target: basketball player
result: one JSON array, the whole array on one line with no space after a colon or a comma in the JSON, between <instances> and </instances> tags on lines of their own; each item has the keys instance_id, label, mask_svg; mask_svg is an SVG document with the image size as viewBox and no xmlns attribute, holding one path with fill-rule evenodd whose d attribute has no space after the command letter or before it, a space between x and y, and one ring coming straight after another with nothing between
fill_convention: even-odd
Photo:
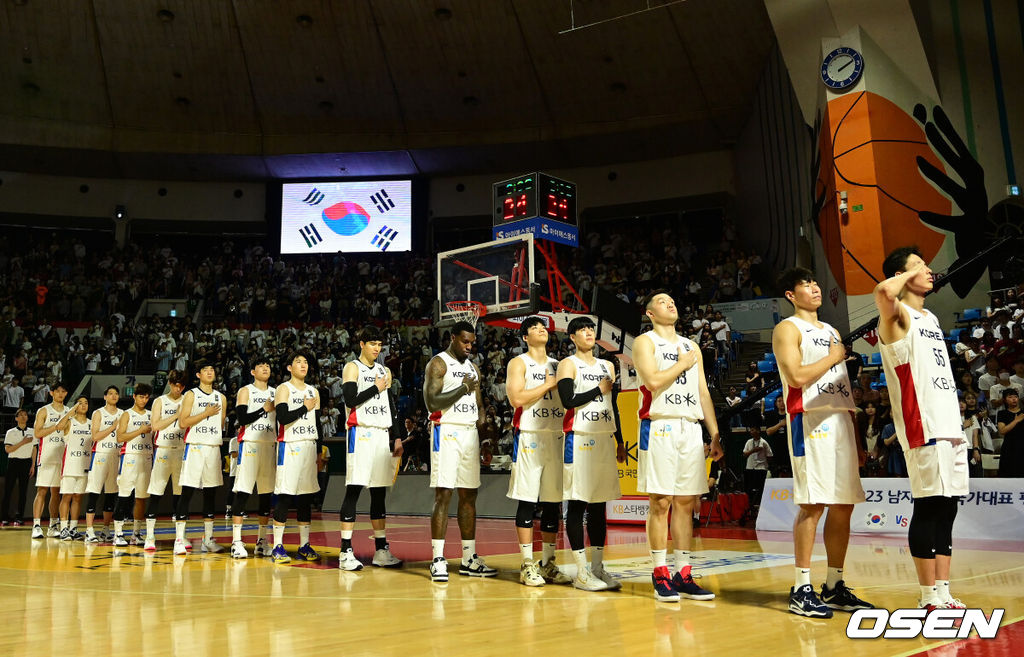
<instances>
[{"instance_id":1,"label":"basketball player","mask_svg":"<svg viewBox=\"0 0 1024 657\"><path fill-rule=\"evenodd\" d=\"M56 383L50 394L53 401L37 411L33 429L36 437L39 441L37 455L36 482L37 491L33 505L33 519L32 539L42 539L44 535L41 525L42 512L46 507L46 497L49 492L49 509L50 523L46 533L46 537L60 537L59 507L60 497L59 492L61 473L61 462L63 457L65 444L65 433L68 427L69 410L63 404L68 392L64 383Z\"/></svg>"},{"instance_id":2,"label":"basketball player","mask_svg":"<svg viewBox=\"0 0 1024 657\"><path fill-rule=\"evenodd\" d=\"M153 443L150 411L146 410L153 388L143 382L135 387L133 398L134 406L121 414L115 438L121 447L117 481L118 499L115 511L113 546L122 548L130 543L123 536L124 522L127 518L132 494L135 493L131 545L137 545L145 542L139 531L139 524L144 515L153 461Z\"/></svg>"},{"instance_id":3,"label":"basketball player","mask_svg":"<svg viewBox=\"0 0 1024 657\"><path fill-rule=\"evenodd\" d=\"M117 459L120 449L115 436L118 421L122 412L117 406L119 399L119 389L112 385L106 388L104 392L105 405L93 412L91 420L92 442L92 455L89 466L86 491L88 494L86 507L87 543L98 543L106 539L109 526L112 522L117 490ZM104 526L100 533L94 531L94 521L99 494L104 494L103 518Z\"/></svg>"},{"instance_id":4,"label":"basketball player","mask_svg":"<svg viewBox=\"0 0 1024 657\"><path fill-rule=\"evenodd\" d=\"M915 509L908 530L909 548L914 562L921 591L919 606L930 611L937 608L963 608L963 604L949 592L952 549L952 530L961 497L968 494L968 446L962 427L955 384L941 327L936 316L924 308L924 296L933 288L933 275L916 247L902 247L890 253L883 263L884 280L873 291L879 314L880 351L891 398L901 402L892 404L892 413L898 439L905 455Z\"/></svg>"},{"instance_id":5,"label":"basketball player","mask_svg":"<svg viewBox=\"0 0 1024 657\"><path fill-rule=\"evenodd\" d=\"M180 476L183 460L184 430L180 425L180 413L185 385L183 372L171 369L167 377L167 394L160 396L154 401L151 416L151 425L153 429L154 453L153 465L148 492L149 498L146 516L146 535L144 549L148 551L155 551L155 528L160 502L170 481L172 488L172 522L175 518L175 510L181 494Z\"/></svg>"},{"instance_id":6,"label":"basketball player","mask_svg":"<svg viewBox=\"0 0 1024 657\"><path fill-rule=\"evenodd\" d=\"M470 360L476 338L475 327L467 321L459 321L452 326L450 344L447 350L436 355L428 362L425 373L424 398L432 424L430 484L435 493L431 522L432 561L430 571L432 582L448 582L447 562L444 556L444 547L448 521L448 510L453 488L458 490L458 521L462 542L462 554L459 575L477 577L495 577L498 571L488 566L476 553L475 539L477 490L480 485L480 460L479 429L483 422L479 372Z\"/></svg>"},{"instance_id":7,"label":"basketball player","mask_svg":"<svg viewBox=\"0 0 1024 657\"><path fill-rule=\"evenodd\" d=\"M231 557L236 558L248 558L248 553L241 535L243 519L248 498L256 490L258 494L258 510L259 520L257 540L254 549L254 556L270 556L271 551L266 540L275 480L275 446L277 434L276 416L274 405L276 389L269 385L271 370L270 359L259 354L252 359L250 372L254 382L239 389L236 398L236 417L239 425L236 473L233 489L234 494Z\"/></svg>"},{"instance_id":8,"label":"basketball player","mask_svg":"<svg viewBox=\"0 0 1024 657\"><path fill-rule=\"evenodd\" d=\"M692 516L708 486L702 431L699 423L703 421L711 438L711 457L719 460L723 454L713 403L705 379L700 348L689 339L679 336L675 329L678 313L674 300L664 291L655 291L642 300L645 315L652 322L653 330L636 337L633 347L633 358L637 373L640 393L637 484L638 490L649 495L650 508L647 520L647 534L654 567L652 577L656 601L677 602L682 598L711 601L716 595L696 584L691 573ZM674 573L669 572L666 562L670 509L672 513L671 530L675 561Z\"/></svg>"},{"instance_id":9,"label":"basketball player","mask_svg":"<svg viewBox=\"0 0 1024 657\"><path fill-rule=\"evenodd\" d=\"M72 414L68 420L68 428L65 433L65 448L62 461L60 494L61 493L60 507L61 529L60 537L62 541L78 540L84 536L77 531L82 498L86 490L87 472L92 451L92 432L88 416L89 401L87 395L80 395L76 400Z\"/></svg>"},{"instance_id":10,"label":"basketball player","mask_svg":"<svg viewBox=\"0 0 1024 657\"><path fill-rule=\"evenodd\" d=\"M274 493L278 496L274 514L274 546L271 556L275 563L289 563L291 559L283 545L283 536L289 507L294 497L300 538L297 559L305 561L316 561L321 557L309 544L312 502L314 494L319 491L316 460L322 438L322 431L317 412L320 408L320 398L317 388L305 382L313 357L302 351L296 351L289 356L286 368L291 375L290 379L276 388L274 403L278 426L277 463Z\"/></svg>"},{"instance_id":11,"label":"basketball player","mask_svg":"<svg viewBox=\"0 0 1024 657\"><path fill-rule=\"evenodd\" d=\"M506 391L509 402L513 408L513 462L507 497L518 500L515 524L522 557L520 580L526 586L543 586L546 582L567 584L573 581L558 569L555 563L555 551L562 496L562 425L564 410L555 393L558 361L548 356L546 348L549 335L544 318L532 316L522 322L519 331L528 351L510 360L506 375ZM541 527L543 546L543 559L539 566L533 559L533 527L537 503L542 508Z\"/></svg>"},{"instance_id":12,"label":"basketball player","mask_svg":"<svg viewBox=\"0 0 1024 657\"><path fill-rule=\"evenodd\" d=\"M849 540L851 516L855 505L865 500L858 469L864 463L865 453L857 433L856 408L846 365L846 351L835 329L817 318L822 301L821 289L810 270L798 266L780 274L778 285L794 308L793 314L778 324L773 331L773 347L782 380L793 478L793 501L800 507L794 525L795 582L790 591L789 611L806 617L831 618L834 610L851 611L873 608L871 604L857 598L845 584L843 570ZM818 524L827 507L823 539L827 557L827 575L819 596L811 584L810 573L812 553Z\"/></svg>"},{"instance_id":13,"label":"basketball player","mask_svg":"<svg viewBox=\"0 0 1024 657\"><path fill-rule=\"evenodd\" d=\"M186 526L191 498L196 490L203 490L204 538L201 545L202 552L218 553L225 549L214 540L214 511L217 488L223 485L221 466L221 449L226 418L226 398L222 393L214 389L213 384L216 378L216 370L212 362L200 360L194 364L198 385L184 394L181 404L179 424L185 431L184 441L185 445L180 479L181 493L176 510L174 554L185 555L192 545L186 539Z\"/></svg>"},{"instance_id":14,"label":"basketball player","mask_svg":"<svg viewBox=\"0 0 1024 657\"><path fill-rule=\"evenodd\" d=\"M625 462L626 453L620 431L613 387L616 376L614 365L608 361L596 358L593 353L596 335L594 322L589 317L576 317L568 324L567 332L576 349L576 353L559 362L556 375L560 401L566 410L563 422L564 443L563 458L563 497L568 503L565 526L578 571L572 586L585 591L614 590L622 585L604 569L603 553L606 537L606 502L621 497L616 461ZM587 531L591 545L592 566L588 566L583 528L585 511L587 515Z\"/></svg>"},{"instance_id":15,"label":"basketball player","mask_svg":"<svg viewBox=\"0 0 1024 657\"><path fill-rule=\"evenodd\" d=\"M392 381L392 374L388 367L376 361L382 348L381 334L375 326L367 326L359 332L360 357L345 364L342 374L344 399L347 410L346 494L340 512L341 549L339 567L344 570L355 571L362 569L362 564L354 555L351 544L358 498L362 489L368 486L370 495L370 517L374 534L375 550L372 564L379 567L400 567L402 562L392 555L386 540L386 489L393 484L402 452L402 441L396 439L392 448L390 432L395 422L396 400L392 400L389 391Z\"/></svg>"}]
</instances>

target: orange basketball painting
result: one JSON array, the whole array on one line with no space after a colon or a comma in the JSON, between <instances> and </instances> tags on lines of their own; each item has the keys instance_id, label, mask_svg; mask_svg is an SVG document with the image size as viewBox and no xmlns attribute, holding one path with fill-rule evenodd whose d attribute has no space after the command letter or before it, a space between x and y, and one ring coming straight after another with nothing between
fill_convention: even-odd
<instances>
[{"instance_id":1,"label":"orange basketball painting","mask_svg":"<svg viewBox=\"0 0 1024 657\"><path fill-rule=\"evenodd\" d=\"M819 142L820 164L816 184L816 195L825 200L817 218L819 230L830 267L841 288L848 295L868 294L882 277L882 263L887 252L897 247L912 244L918 245L926 261L930 262L939 251L946 236L921 222L917 212L924 210L945 214L951 211L951 202L919 174L916 159L919 155L941 170L946 170L927 142L925 132L912 116L884 97L867 91L840 97L829 102L823 120ZM847 213L840 213L838 192L847 192Z\"/></svg>"}]
</instances>

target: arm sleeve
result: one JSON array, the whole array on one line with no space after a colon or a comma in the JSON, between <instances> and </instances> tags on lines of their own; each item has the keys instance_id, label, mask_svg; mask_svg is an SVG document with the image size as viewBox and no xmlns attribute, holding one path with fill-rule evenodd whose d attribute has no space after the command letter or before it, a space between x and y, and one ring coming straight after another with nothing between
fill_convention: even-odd
<instances>
[{"instance_id":1,"label":"arm sleeve","mask_svg":"<svg viewBox=\"0 0 1024 657\"><path fill-rule=\"evenodd\" d=\"M294 411L288 409L288 405L286 401L275 405L276 416L277 422L281 425L287 425L305 415L308 410L305 405L301 405Z\"/></svg>"},{"instance_id":2,"label":"arm sleeve","mask_svg":"<svg viewBox=\"0 0 1024 657\"><path fill-rule=\"evenodd\" d=\"M612 395L612 408L616 429L614 434L617 444L622 445L624 442L621 431L621 426L618 407L617 404L618 391L613 388Z\"/></svg>"},{"instance_id":3,"label":"arm sleeve","mask_svg":"<svg viewBox=\"0 0 1024 657\"><path fill-rule=\"evenodd\" d=\"M387 393L391 412L391 423L392 421L391 429L395 429L400 426L398 420L398 400L396 395L389 388Z\"/></svg>"},{"instance_id":4,"label":"arm sleeve","mask_svg":"<svg viewBox=\"0 0 1024 657\"><path fill-rule=\"evenodd\" d=\"M346 406L351 409L359 406L380 393L375 386L368 388L361 393L357 393L358 386L356 382L351 381L343 384L343 395Z\"/></svg>"},{"instance_id":5,"label":"arm sleeve","mask_svg":"<svg viewBox=\"0 0 1024 657\"><path fill-rule=\"evenodd\" d=\"M574 393L574 383L572 379L565 378L558 381L558 392L562 404L566 409L573 408L586 404L594 400L601 394L598 386L588 391L577 394Z\"/></svg>"},{"instance_id":6,"label":"arm sleeve","mask_svg":"<svg viewBox=\"0 0 1024 657\"><path fill-rule=\"evenodd\" d=\"M265 409L260 408L252 412L248 412L246 405L239 405L235 407L235 412L237 421L240 426L245 426L266 415Z\"/></svg>"}]
</instances>

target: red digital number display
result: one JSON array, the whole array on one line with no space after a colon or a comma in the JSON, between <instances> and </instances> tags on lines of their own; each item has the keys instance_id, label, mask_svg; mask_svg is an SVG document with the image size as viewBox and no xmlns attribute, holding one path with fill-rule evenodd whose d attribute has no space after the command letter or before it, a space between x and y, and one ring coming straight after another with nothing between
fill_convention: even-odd
<instances>
[{"instance_id":1,"label":"red digital number display","mask_svg":"<svg viewBox=\"0 0 1024 657\"><path fill-rule=\"evenodd\" d=\"M557 196L554 194L547 194L546 215L551 218L566 221L568 218L568 200L563 196Z\"/></svg>"}]
</instances>

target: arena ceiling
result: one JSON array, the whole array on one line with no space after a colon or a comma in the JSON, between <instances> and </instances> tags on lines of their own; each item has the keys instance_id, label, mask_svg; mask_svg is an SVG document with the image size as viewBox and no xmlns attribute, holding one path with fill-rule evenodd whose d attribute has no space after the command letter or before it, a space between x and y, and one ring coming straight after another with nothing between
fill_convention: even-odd
<instances>
[{"instance_id":1,"label":"arena ceiling","mask_svg":"<svg viewBox=\"0 0 1024 657\"><path fill-rule=\"evenodd\" d=\"M659 157L731 147L746 120L775 36L761 0L0 0L0 169L98 177L217 180L253 180L307 176L432 175L588 165Z\"/></svg>"}]
</instances>

